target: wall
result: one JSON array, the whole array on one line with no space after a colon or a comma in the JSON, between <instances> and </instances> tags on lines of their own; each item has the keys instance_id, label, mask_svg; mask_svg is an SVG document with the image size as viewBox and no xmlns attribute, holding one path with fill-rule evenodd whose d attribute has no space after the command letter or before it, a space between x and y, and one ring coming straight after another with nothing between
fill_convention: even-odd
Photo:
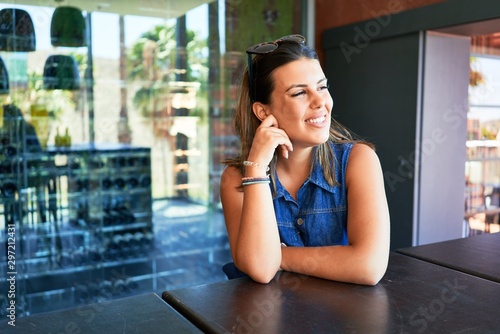
<instances>
[{"instance_id":1,"label":"wall","mask_svg":"<svg viewBox=\"0 0 500 334\"><path fill-rule=\"evenodd\" d=\"M381 16L389 12L399 12L430 5L442 2L447 0L352 0L348 1L342 0L315 0L315 18L316 22L315 27L315 44L321 61L323 61L324 54L323 43L323 32L331 28L342 26L370 19L374 17Z\"/></svg>"},{"instance_id":2,"label":"wall","mask_svg":"<svg viewBox=\"0 0 500 334\"><path fill-rule=\"evenodd\" d=\"M464 159L463 150L457 151L465 133L465 120L467 105L468 61L469 41L454 37L460 45L460 61L452 61L449 55L457 55L456 43L449 44L451 36L444 43L425 32L434 31L451 34L451 28L464 30L458 35L471 36L479 29L487 34L500 17L500 2L488 0L452 0L399 12L395 15L382 15L378 18L317 31L318 36L322 36L320 50L324 52L324 67L326 76L332 78L332 92L336 105L335 110L336 118L350 129L375 143L383 167L391 216L391 245L394 249L423 243L440 241L444 238L456 238L459 232L443 227L453 220L458 228L462 221L463 201L458 195L463 193L463 161L453 159ZM442 134L429 153L427 145L433 134ZM456 123L446 122L451 109L460 119ZM458 167L452 173L448 172L454 165ZM394 12L394 7L387 6L389 12ZM438 80L431 83L432 76ZM455 185L462 188L449 188Z\"/></svg>"}]
</instances>

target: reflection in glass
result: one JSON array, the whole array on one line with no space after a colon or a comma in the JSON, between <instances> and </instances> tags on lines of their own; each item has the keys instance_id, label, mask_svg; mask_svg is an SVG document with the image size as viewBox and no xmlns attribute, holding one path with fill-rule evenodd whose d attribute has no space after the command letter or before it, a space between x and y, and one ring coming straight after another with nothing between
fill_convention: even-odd
<instances>
[{"instance_id":1,"label":"reflection in glass","mask_svg":"<svg viewBox=\"0 0 500 334\"><path fill-rule=\"evenodd\" d=\"M500 96L500 32L487 35L472 37L471 48L472 55L470 65L469 103L470 107L467 117L468 131L466 173L465 177L466 181L465 218L470 235L485 233L492 233L500 231Z\"/></svg>"}]
</instances>

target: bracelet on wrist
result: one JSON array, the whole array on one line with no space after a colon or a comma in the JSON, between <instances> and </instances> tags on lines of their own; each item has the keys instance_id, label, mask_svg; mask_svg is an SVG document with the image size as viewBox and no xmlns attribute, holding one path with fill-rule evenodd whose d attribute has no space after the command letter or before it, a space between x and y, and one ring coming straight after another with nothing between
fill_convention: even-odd
<instances>
[{"instance_id":1,"label":"bracelet on wrist","mask_svg":"<svg viewBox=\"0 0 500 334\"><path fill-rule=\"evenodd\" d=\"M270 169L269 166L264 166L258 163L250 161L243 161L243 165L249 167L260 167L258 168L266 167L266 171L267 173Z\"/></svg>"},{"instance_id":2,"label":"bracelet on wrist","mask_svg":"<svg viewBox=\"0 0 500 334\"><path fill-rule=\"evenodd\" d=\"M264 181L269 180L269 176L264 176L262 177L242 177L242 181L261 180Z\"/></svg>"},{"instance_id":3,"label":"bracelet on wrist","mask_svg":"<svg viewBox=\"0 0 500 334\"><path fill-rule=\"evenodd\" d=\"M269 184L270 182L270 181L269 177L265 176L267 177L243 177L242 180L242 186L245 186L255 184Z\"/></svg>"}]
</instances>

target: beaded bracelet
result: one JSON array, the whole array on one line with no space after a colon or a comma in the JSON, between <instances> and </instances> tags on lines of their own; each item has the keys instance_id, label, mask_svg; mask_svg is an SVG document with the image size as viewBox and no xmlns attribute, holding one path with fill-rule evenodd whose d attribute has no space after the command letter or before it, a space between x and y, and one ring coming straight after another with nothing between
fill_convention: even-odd
<instances>
[{"instance_id":1,"label":"beaded bracelet","mask_svg":"<svg viewBox=\"0 0 500 334\"><path fill-rule=\"evenodd\" d=\"M250 161L243 161L243 165L245 166L254 167L265 167L261 165L261 164ZM268 165L266 168L266 172L268 172L270 169Z\"/></svg>"},{"instance_id":2,"label":"beaded bracelet","mask_svg":"<svg viewBox=\"0 0 500 334\"><path fill-rule=\"evenodd\" d=\"M270 183L270 181L269 177L243 177L242 180L242 186L245 186L255 184L266 184Z\"/></svg>"}]
</instances>

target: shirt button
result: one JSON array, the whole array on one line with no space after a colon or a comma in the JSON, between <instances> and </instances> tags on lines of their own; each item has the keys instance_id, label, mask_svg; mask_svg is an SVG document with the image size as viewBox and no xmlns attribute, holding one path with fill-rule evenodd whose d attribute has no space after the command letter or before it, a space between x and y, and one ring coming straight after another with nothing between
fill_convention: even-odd
<instances>
[{"instance_id":1,"label":"shirt button","mask_svg":"<svg viewBox=\"0 0 500 334\"><path fill-rule=\"evenodd\" d=\"M302 225L304 222L302 218L298 218L297 220L297 224L300 225Z\"/></svg>"}]
</instances>

